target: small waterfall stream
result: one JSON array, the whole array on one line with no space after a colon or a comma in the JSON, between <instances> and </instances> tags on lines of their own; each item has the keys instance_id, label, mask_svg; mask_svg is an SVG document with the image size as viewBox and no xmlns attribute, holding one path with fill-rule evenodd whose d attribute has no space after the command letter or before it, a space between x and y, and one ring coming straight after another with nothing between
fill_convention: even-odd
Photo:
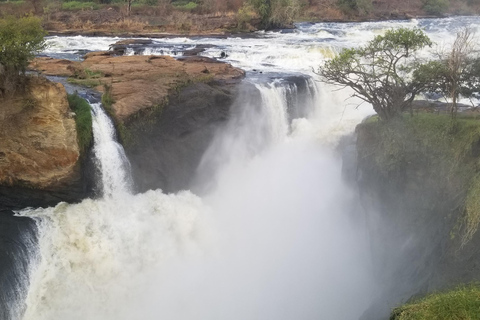
<instances>
[{"instance_id":1,"label":"small waterfall stream","mask_svg":"<svg viewBox=\"0 0 480 320\"><path fill-rule=\"evenodd\" d=\"M115 140L115 129L112 120L107 116L100 103L91 103L92 113L92 122L94 141L94 152L98 168L101 175L101 184L104 197L111 197L115 195L120 195L129 192L131 186L130 165L122 146Z\"/></svg>"}]
</instances>

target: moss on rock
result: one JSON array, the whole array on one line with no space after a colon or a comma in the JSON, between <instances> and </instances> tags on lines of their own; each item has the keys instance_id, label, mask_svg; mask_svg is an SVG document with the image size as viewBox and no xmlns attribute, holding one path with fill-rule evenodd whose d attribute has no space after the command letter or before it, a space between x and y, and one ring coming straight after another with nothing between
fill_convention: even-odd
<instances>
[{"instance_id":1,"label":"moss on rock","mask_svg":"<svg viewBox=\"0 0 480 320\"><path fill-rule=\"evenodd\" d=\"M68 101L70 108L76 114L75 118L77 133L77 139L80 151L83 156L91 144L93 135L92 130L92 118L90 105L87 101L76 94L68 94Z\"/></svg>"}]
</instances>

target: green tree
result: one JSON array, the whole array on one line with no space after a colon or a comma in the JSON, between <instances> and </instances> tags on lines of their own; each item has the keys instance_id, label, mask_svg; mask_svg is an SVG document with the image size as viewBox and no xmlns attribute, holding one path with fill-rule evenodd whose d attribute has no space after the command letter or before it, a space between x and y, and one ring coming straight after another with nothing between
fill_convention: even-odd
<instances>
[{"instance_id":1,"label":"green tree","mask_svg":"<svg viewBox=\"0 0 480 320\"><path fill-rule=\"evenodd\" d=\"M472 30L467 27L458 33L450 51L439 54L440 59L432 61L420 66L414 73L414 78L417 82L425 84L425 90L441 94L446 98L450 99L451 103L451 115L455 118L458 109L457 104L460 95L468 97L476 93L480 92L480 59L475 49L475 43Z\"/></svg>"},{"instance_id":2,"label":"green tree","mask_svg":"<svg viewBox=\"0 0 480 320\"><path fill-rule=\"evenodd\" d=\"M250 2L256 12L259 16L261 20L261 27L266 29L285 26L291 24L298 14L301 8L301 4L299 0L250 0Z\"/></svg>"},{"instance_id":3,"label":"green tree","mask_svg":"<svg viewBox=\"0 0 480 320\"><path fill-rule=\"evenodd\" d=\"M449 7L449 0L424 0L423 3L423 9L429 14L436 15L440 15L444 13Z\"/></svg>"},{"instance_id":4,"label":"green tree","mask_svg":"<svg viewBox=\"0 0 480 320\"><path fill-rule=\"evenodd\" d=\"M25 72L30 60L33 59L36 54L45 49L46 45L44 38L46 34L41 25L41 19L31 16L21 18L9 17L0 20L0 93L3 97L8 93L13 93L18 87L24 83Z\"/></svg>"},{"instance_id":5,"label":"green tree","mask_svg":"<svg viewBox=\"0 0 480 320\"><path fill-rule=\"evenodd\" d=\"M382 120L389 120L397 116L410 107L415 97L423 88L424 84L413 80L411 76L417 64L414 53L423 48L432 44L427 35L421 29L412 29L403 28L395 30L389 30L384 35L377 36L364 46L359 48L345 49L333 59L326 62L324 66L318 69L318 73L326 83L352 88L354 92L353 96L357 97L371 104Z\"/></svg>"},{"instance_id":6,"label":"green tree","mask_svg":"<svg viewBox=\"0 0 480 320\"><path fill-rule=\"evenodd\" d=\"M364 15L370 13L372 9L372 1L370 0L338 0L337 3L338 6L344 13L349 14L355 13L360 15Z\"/></svg>"},{"instance_id":7,"label":"green tree","mask_svg":"<svg viewBox=\"0 0 480 320\"><path fill-rule=\"evenodd\" d=\"M269 25L270 17L271 19L272 9L271 0L250 0L251 3L261 20L262 27L267 28Z\"/></svg>"}]
</instances>

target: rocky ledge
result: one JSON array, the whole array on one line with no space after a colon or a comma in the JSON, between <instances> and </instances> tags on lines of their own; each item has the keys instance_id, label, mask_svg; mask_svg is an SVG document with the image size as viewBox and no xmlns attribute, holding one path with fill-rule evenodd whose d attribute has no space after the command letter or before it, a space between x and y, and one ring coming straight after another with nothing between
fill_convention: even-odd
<instances>
[{"instance_id":1,"label":"rocky ledge","mask_svg":"<svg viewBox=\"0 0 480 320\"><path fill-rule=\"evenodd\" d=\"M213 59L195 56L176 59L169 56L113 56L111 51L106 52L95 52L87 54L84 61L78 62L48 58L37 58L32 65L33 69L39 70L46 75L60 75L73 77L74 82L95 87L99 92L104 92L107 88L111 88L109 92L113 100L112 107L116 119L127 124L132 116L156 106L165 102L168 97L193 83L210 83L214 82L233 83L244 77L244 71Z\"/></svg>"}]
</instances>

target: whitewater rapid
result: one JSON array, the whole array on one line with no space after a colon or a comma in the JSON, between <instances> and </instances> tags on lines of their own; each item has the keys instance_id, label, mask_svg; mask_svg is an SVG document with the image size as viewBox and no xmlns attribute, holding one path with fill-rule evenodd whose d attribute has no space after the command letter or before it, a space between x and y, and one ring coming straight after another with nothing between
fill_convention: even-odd
<instances>
[{"instance_id":1,"label":"whitewater rapid","mask_svg":"<svg viewBox=\"0 0 480 320\"><path fill-rule=\"evenodd\" d=\"M349 93L321 83L312 71L341 48L362 44L390 27L423 26L434 39L450 39L461 24L479 24L480 19L473 17L462 20L446 19L440 24L432 20L423 20L346 24L300 24L294 33L269 32L246 38L180 38L153 40L158 46L143 53L152 54L157 50L172 54L199 44L213 44L203 55L214 57L224 51L229 54L227 61L248 71L246 80L254 89L239 96L228 124L219 130L201 162L195 180L197 195L188 190L166 195L160 190L151 190L142 194L132 194L128 160L117 142L110 122L98 105L92 105L94 117L95 154L102 181L102 197L75 204L62 203L53 208L24 210L18 214L33 217L39 225L39 246L30 279L23 320L31 320L214 319L323 319L346 320L358 319L372 301L377 288L372 271L367 231L355 191L343 181L341 173L342 160L334 151L342 137L353 132L355 125L372 112L371 106L347 98ZM87 49L106 50L117 38L50 37L47 54L60 57L78 58L77 51ZM287 80L292 75L304 77L306 91L300 92L296 84Z\"/></svg>"}]
</instances>

